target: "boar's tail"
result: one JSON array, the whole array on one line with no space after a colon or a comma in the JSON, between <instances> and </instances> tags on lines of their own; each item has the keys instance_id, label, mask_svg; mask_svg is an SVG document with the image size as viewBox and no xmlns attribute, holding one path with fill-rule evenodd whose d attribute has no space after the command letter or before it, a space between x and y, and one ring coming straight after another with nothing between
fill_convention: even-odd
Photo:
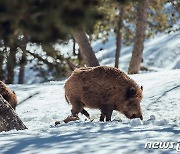
<instances>
[{"instance_id":1,"label":"boar's tail","mask_svg":"<svg viewBox=\"0 0 180 154\"><path fill-rule=\"evenodd\" d=\"M65 98L68 104L70 104L69 99L68 101L67 97L65 93Z\"/></svg>"}]
</instances>

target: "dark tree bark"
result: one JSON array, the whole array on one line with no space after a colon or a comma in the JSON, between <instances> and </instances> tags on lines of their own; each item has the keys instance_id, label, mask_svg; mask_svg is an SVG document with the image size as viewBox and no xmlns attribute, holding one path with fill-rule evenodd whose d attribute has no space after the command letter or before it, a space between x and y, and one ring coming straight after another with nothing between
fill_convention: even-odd
<instances>
[{"instance_id":1,"label":"dark tree bark","mask_svg":"<svg viewBox=\"0 0 180 154\"><path fill-rule=\"evenodd\" d=\"M121 48L122 40L122 35L123 21L124 14L125 10L124 11L124 6L121 6L120 9L121 13L120 11L118 22L117 28L116 43L116 48L115 63L115 67L118 68L119 66L119 60Z\"/></svg>"},{"instance_id":2,"label":"dark tree bark","mask_svg":"<svg viewBox=\"0 0 180 154\"><path fill-rule=\"evenodd\" d=\"M27 37L25 34L24 36L21 47L22 53L23 51L22 56L20 62L20 66L19 77L18 82L19 84L23 84L24 82L25 67L25 66L27 62L27 54L26 47L27 41Z\"/></svg>"},{"instance_id":3,"label":"dark tree bark","mask_svg":"<svg viewBox=\"0 0 180 154\"><path fill-rule=\"evenodd\" d=\"M8 74L7 72L7 78L6 83L9 84L13 83L14 79L14 70L16 62L16 52L17 48L15 44L14 46L11 46L7 60L7 70Z\"/></svg>"},{"instance_id":4,"label":"dark tree bark","mask_svg":"<svg viewBox=\"0 0 180 154\"><path fill-rule=\"evenodd\" d=\"M147 22L148 10L148 6L149 0L144 0L141 2L139 2L138 15L136 26L136 32L135 37L133 50L131 59L128 71L129 74L135 74L139 73L140 70L142 57L144 46L145 33Z\"/></svg>"},{"instance_id":5,"label":"dark tree bark","mask_svg":"<svg viewBox=\"0 0 180 154\"><path fill-rule=\"evenodd\" d=\"M76 55L76 47L75 49L76 45L76 42L74 38L73 39L73 55Z\"/></svg>"},{"instance_id":6,"label":"dark tree bark","mask_svg":"<svg viewBox=\"0 0 180 154\"><path fill-rule=\"evenodd\" d=\"M4 79L4 74L3 67L4 53L3 51L0 51L1 52L0 55L0 80L3 81Z\"/></svg>"},{"instance_id":7,"label":"dark tree bark","mask_svg":"<svg viewBox=\"0 0 180 154\"><path fill-rule=\"evenodd\" d=\"M88 39L86 34L84 30L83 29L81 30L72 30L72 34L75 40L79 46L81 55L82 55L82 57L87 65L88 66L99 66L99 63L95 55Z\"/></svg>"},{"instance_id":8,"label":"dark tree bark","mask_svg":"<svg viewBox=\"0 0 180 154\"><path fill-rule=\"evenodd\" d=\"M23 84L24 82L25 66L27 62L27 56L26 58L27 54L26 56L26 50L23 49L22 57L20 61L20 66L19 77L18 82L19 84Z\"/></svg>"},{"instance_id":9,"label":"dark tree bark","mask_svg":"<svg viewBox=\"0 0 180 154\"><path fill-rule=\"evenodd\" d=\"M23 130L28 128L23 124L23 123L14 110L11 106L2 96L1 94L0 96L0 132L5 131L9 131L14 129L19 130Z\"/></svg>"}]
</instances>

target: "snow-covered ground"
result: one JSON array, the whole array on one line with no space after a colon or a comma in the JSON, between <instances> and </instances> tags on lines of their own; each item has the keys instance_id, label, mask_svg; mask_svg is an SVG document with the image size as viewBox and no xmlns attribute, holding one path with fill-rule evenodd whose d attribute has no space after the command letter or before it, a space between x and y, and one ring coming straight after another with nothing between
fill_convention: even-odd
<instances>
[{"instance_id":1,"label":"snow-covered ground","mask_svg":"<svg viewBox=\"0 0 180 154\"><path fill-rule=\"evenodd\" d=\"M176 149L180 151L180 143L176 143L180 140L180 90L180 70L172 70L170 71L164 71L130 76L139 84L144 87L144 97L141 104L143 112L144 119L142 122L138 119L129 120L119 113L117 112L113 112L113 118L117 121L107 122L99 122L99 118L100 112L97 110L88 110L92 118L95 119L93 122L85 121L85 118L82 114L79 121L71 122L66 124L62 122L60 125L54 126L54 122L58 120L62 121L70 114L71 106L66 103L64 96L64 81L60 82L51 82L43 84L29 85L9 85L17 94L19 101L20 101L32 94L39 93L25 102L17 106L17 112L24 123L29 129L21 131L0 132L0 153L4 154L27 153L25 154L40 153L58 154L61 153L74 153L81 154L88 153L107 154L111 153L115 154L126 153L177 153ZM151 142L157 148L161 142L171 142L171 146L166 149L154 149L144 148L147 142Z\"/></svg>"},{"instance_id":2,"label":"snow-covered ground","mask_svg":"<svg viewBox=\"0 0 180 154\"><path fill-rule=\"evenodd\" d=\"M157 34L154 38L145 40L145 42L142 67L143 65L153 72L130 76L140 85L144 86L144 97L141 106L142 106L144 121L137 119L129 120L121 114L117 112L113 112L112 122L99 122L100 111L87 109L94 121L92 122L86 120L84 116L80 115L80 120L66 124L62 122L70 114L71 106L66 103L64 96L64 81L44 83L45 84L31 84L41 82L36 72L31 69L34 65L33 63L27 64L25 72L25 85L7 85L16 92L19 102L31 95L35 95L32 98L17 106L17 113L29 130L4 132L0 132L0 154L8 154L23 153L27 154L38 153L60 154L73 153L81 154L88 153L106 154L135 153L175 153L180 152L180 65L180 32L176 31L169 34ZM104 44L100 41L93 42L92 46L101 65L107 65L114 66L115 54L115 37L112 35L107 43ZM120 69L126 72L128 68L129 62L131 57L132 47L124 47L123 45L120 60ZM72 50L72 41L66 46L61 47L67 54ZM60 125L54 126L54 122L58 120L62 121ZM155 149L148 148L150 143ZM169 143L171 146L162 148L163 143L166 147ZM16 74L20 71L17 67ZM14 82L17 82L17 74Z\"/></svg>"}]
</instances>

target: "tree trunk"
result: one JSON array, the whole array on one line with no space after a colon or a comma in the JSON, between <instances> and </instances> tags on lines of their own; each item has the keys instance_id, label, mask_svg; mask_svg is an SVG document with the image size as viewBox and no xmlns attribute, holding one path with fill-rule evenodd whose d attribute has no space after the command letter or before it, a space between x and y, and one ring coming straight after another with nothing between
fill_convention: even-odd
<instances>
[{"instance_id":1,"label":"tree trunk","mask_svg":"<svg viewBox=\"0 0 180 154\"><path fill-rule=\"evenodd\" d=\"M7 60L7 73L8 71L6 83L10 84L13 83L14 79L14 70L16 62L16 48L17 50L16 44L15 46L11 46Z\"/></svg>"},{"instance_id":2,"label":"tree trunk","mask_svg":"<svg viewBox=\"0 0 180 154\"><path fill-rule=\"evenodd\" d=\"M4 76L3 65L4 56L4 52L1 51L0 56L0 80L3 81L4 80Z\"/></svg>"},{"instance_id":3,"label":"tree trunk","mask_svg":"<svg viewBox=\"0 0 180 154\"><path fill-rule=\"evenodd\" d=\"M119 15L118 23L117 28L116 44L116 50L115 63L115 67L118 68L119 66L119 60L121 47L122 41L122 35L123 21L124 11L125 13L123 5L121 8L120 6L120 11L121 11Z\"/></svg>"},{"instance_id":4,"label":"tree trunk","mask_svg":"<svg viewBox=\"0 0 180 154\"><path fill-rule=\"evenodd\" d=\"M27 39L25 35L24 36L23 41L21 47L22 53L23 51L22 56L20 62L20 66L19 77L18 82L19 84L23 84L24 82L25 67L25 66L27 62L27 53L26 49Z\"/></svg>"},{"instance_id":5,"label":"tree trunk","mask_svg":"<svg viewBox=\"0 0 180 154\"><path fill-rule=\"evenodd\" d=\"M76 42L74 38L73 39L73 53L74 57L76 54Z\"/></svg>"},{"instance_id":6,"label":"tree trunk","mask_svg":"<svg viewBox=\"0 0 180 154\"><path fill-rule=\"evenodd\" d=\"M138 16L137 20L136 29L136 33L135 37L133 50L131 59L128 71L129 74L135 74L139 73L140 70L142 57L144 46L145 32L147 23L147 19L148 13L147 14L148 8L148 6L149 0L144 0L141 2L139 2Z\"/></svg>"},{"instance_id":7,"label":"tree trunk","mask_svg":"<svg viewBox=\"0 0 180 154\"><path fill-rule=\"evenodd\" d=\"M19 77L18 82L19 84L23 84L24 82L25 66L27 62L27 56L26 58L27 54L26 56L26 50L22 49L23 50L22 57L20 61L20 66Z\"/></svg>"},{"instance_id":8,"label":"tree trunk","mask_svg":"<svg viewBox=\"0 0 180 154\"><path fill-rule=\"evenodd\" d=\"M72 30L72 34L75 40L79 46L82 57L83 58L87 65L88 66L99 66L99 63L95 55L88 39L86 34L84 30Z\"/></svg>"},{"instance_id":9,"label":"tree trunk","mask_svg":"<svg viewBox=\"0 0 180 154\"><path fill-rule=\"evenodd\" d=\"M0 96L0 132L5 131L9 131L14 129L19 130L23 130L28 128L23 124L23 123L14 110L11 106L2 96L1 94Z\"/></svg>"}]
</instances>

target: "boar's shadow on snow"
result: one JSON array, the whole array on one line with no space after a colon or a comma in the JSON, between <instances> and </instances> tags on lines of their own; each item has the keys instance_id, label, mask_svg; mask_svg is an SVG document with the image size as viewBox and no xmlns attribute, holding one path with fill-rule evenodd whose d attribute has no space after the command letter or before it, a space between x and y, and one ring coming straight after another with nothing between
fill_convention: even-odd
<instances>
[{"instance_id":1,"label":"boar's shadow on snow","mask_svg":"<svg viewBox=\"0 0 180 154\"><path fill-rule=\"evenodd\" d=\"M107 121L111 121L111 118L113 110L116 110L123 114L130 119L134 118L138 118L143 119L140 103L142 99L142 89L144 88L138 86L138 84L123 72L115 68L106 66L99 66L95 67L91 67L79 68L74 70L71 75L68 79L65 84L65 97L68 103L72 105L72 116L78 116L78 112L83 114L90 119L90 114L83 108L99 109L101 112L100 121L104 121L105 117Z\"/></svg>"}]
</instances>

